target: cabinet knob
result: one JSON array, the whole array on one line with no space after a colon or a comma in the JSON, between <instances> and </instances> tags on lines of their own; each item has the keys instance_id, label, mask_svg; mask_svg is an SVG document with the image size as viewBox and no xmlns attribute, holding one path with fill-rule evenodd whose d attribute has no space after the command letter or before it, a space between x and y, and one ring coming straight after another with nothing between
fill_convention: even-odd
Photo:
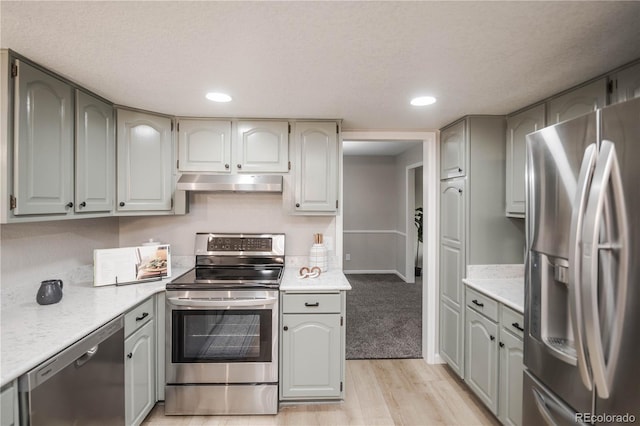
<instances>
[{"instance_id":1,"label":"cabinet knob","mask_svg":"<svg viewBox=\"0 0 640 426\"><path fill-rule=\"evenodd\" d=\"M128 359L132 358L132 353L131 352L127 354L127 358L130 358Z\"/></svg>"},{"instance_id":2,"label":"cabinet knob","mask_svg":"<svg viewBox=\"0 0 640 426\"><path fill-rule=\"evenodd\" d=\"M73 203L71 202L67 203L66 206L67 208L71 208L73 207Z\"/></svg>"},{"instance_id":3,"label":"cabinet knob","mask_svg":"<svg viewBox=\"0 0 640 426\"><path fill-rule=\"evenodd\" d=\"M300 203L296 203L295 205L298 209L300 207Z\"/></svg>"},{"instance_id":4,"label":"cabinet knob","mask_svg":"<svg viewBox=\"0 0 640 426\"><path fill-rule=\"evenodd\" d=\"M495 336L491 335L490 336L490 340L493 341L495 340Z\"/></svg>"},{"instance_id":5,"label":"cabinet knob","mask_svg":"<svg viewBox=\"0 0 640 426\"><path fill-rule=\"evenodd\" d=\"M226 168L224 169L229 169L230 167L230 166L227 162L224 167Z\"/></svg>"},{"instance_id":6,"label":"cabinet knob","mask_svg":"<svg viewBox=\"0 0 640 426\"><path fill-rule=\"evenodd\" d=\"M500 348L504 347L504 343L503 342L499 342L499 346Z\"/></svg>"},{"instance_id":7,"label":"cabinet knob","mask_svg":"<svg viewBox=\"0 0 640 426\"><path fill-rule=\"evenodd\" d=\"M288 331L288 326L284 326L283 329L284 331Z\"/></svg>"},{"instance_id":8,"label":"cabinet knob","mask_svg":"<svg viewBox=\"0 0 640 426\"><path fill-rule=\"evenodd\" d=\"M242 165L241 164L237 164L237 168L240 169L242 168Z\"/></svg>"},{"instance_id":9,"label":"cabinet knob","mask_svg":"<svg viewBox=\"0 0 640 426\"><path fill-rule=\"evenodd\" d=\"M458 172L462 172L462 168L459 167L458 170Z\"/></svg>"},{"instance_id":10,"label":"cabinet knob","mask_svg":"<svg viewBox=\"0 0 640 426\"><path fill-rule=\"evenodd\" d=\"M458 189L458 191L460 194L464 191L462 189Z\"/></svg>"},{"instance_id":11,"label":"cabinet knob","mask_svg":"<svg viewBox=\"0 0 640 426\"><path fill-rule=\"evenodd\" d=\"M125 202L120 202L119 205L120 207L124 207L125 206Z\"/></svg>"},{"instance_id":12,"label":"cabinet knob","mask_svg":"<svg viewBox=\"0 0 640 426\"><path fill-rule=\"evenodd\" d=\"M86 208L86 201L85 203L84 201L80 203L79 206L84 208L85 206Z\"/></svg>"}]
</instances>

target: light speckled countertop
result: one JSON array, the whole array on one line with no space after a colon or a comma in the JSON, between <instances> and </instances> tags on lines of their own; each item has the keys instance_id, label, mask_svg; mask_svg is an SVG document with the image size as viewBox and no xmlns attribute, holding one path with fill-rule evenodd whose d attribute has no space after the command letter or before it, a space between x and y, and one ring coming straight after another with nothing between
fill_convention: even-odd
<instances>
[{"instance_id":1,"label":"light speckled countertop","mask_svg":"<svg viewBox=\"0 0 640 426\"><path fill-rule=\"evenodd\" d=\"M338 269L330 269L316 278L298 278L299 272L299 267L287 266L285 269L283 279L280 286L280 291L336 291L351 290L351 286L342 271Z\"/></svg>"},{"instance_id":2,"label":"light speckled countertop","mask_svg":"<svg viewBox=\"0 0 640 426\"><path fill-rule=\"evenodd\" d=\"M164 291L167 283L187 271L190 267L174 266L172 270L172 278L148 283L119 286L94 287L90 270L73 279L64 279L63 298L59 303L45 306L37 304L35 297L40 283L31 283L2 289L0 319L0 387L17 378L111 320L126 312L156 293ZM289 266L285 270L280 291L317 291L350 290L351 287L343 273L337 269L329 271L314 279L298 279L298 267Z\"/></svg>"},{"instance_id":3,"label":"light speckled countertop","mask_svg":"<svg viewBox=\"0 0 640 426\"><path fill-rule=\"evenodd\" d=\"M467 277L463 281L468 287L472 288L521 313L524 313L524 270L523 265L469 265Z\"/></svg>"}]
</instances>

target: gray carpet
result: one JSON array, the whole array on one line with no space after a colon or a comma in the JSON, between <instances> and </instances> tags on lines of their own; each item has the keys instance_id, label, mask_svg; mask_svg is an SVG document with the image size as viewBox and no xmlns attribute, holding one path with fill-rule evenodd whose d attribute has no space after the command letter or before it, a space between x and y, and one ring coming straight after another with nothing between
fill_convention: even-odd
<instances>
[{"instance_id":1,"label":"gray carpet","mask_svg":"<svg viewBox=\"0 0 640 426\"><path fill-rule=\"evenodd\" d=\"M346 276L353 289L347 292L346 325L346 359L422 358L422 283L419 277L414 284L407 284L394 274L348 274Z\"/></svg>"}]
</instances>

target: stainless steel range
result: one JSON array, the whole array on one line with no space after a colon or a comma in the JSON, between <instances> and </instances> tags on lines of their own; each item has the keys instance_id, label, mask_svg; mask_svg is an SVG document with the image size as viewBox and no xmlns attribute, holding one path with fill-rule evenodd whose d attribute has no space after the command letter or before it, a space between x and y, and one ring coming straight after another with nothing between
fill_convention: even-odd
<instances>
[{"instance_id":1,"label":"stainless steel range","mask_svg":"<svg viewBox=\"0 0 640 426\"><path fill-rule=\"evenodd\" d=\"M196 238L196 266L167 285L166 300L166 364L165 415L252 414L276 414L278 409L278 349L279 287L283 272L285 238L284 234L229 234L197 233Z\"/></svg>"}]
</instances>

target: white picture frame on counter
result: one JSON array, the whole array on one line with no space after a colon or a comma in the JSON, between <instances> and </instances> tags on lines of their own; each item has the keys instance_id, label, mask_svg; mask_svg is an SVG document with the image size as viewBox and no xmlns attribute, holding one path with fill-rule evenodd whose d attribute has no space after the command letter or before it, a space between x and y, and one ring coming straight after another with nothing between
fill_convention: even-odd
<instances>
[{"instance_id":1,"label":"white picture frame on counter","mask_svg":"<svg viewBox=\"0 0 640 426\"><path fill-rule=\"evenodd\" d=\"M156 245L146 245L142 246L94 250L94 286L121 285L140 283L160 280L171 276L171 259L170 246L166 243Z\"/></svg>"}]
</instances>

